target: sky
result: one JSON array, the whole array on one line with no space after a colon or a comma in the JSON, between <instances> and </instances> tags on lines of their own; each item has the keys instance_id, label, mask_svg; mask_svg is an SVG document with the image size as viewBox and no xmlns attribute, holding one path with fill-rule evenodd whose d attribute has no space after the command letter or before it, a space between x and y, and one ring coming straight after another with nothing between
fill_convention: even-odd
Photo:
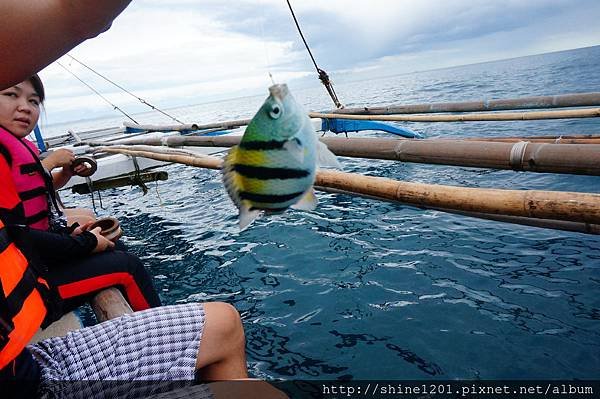
<instances>
[{"instance_id":1,"label":"sky","mask_svg":"<svg viewBox=\"0 0 600 399\"><path fill-rule=\"evenodd\" d=\"M71 51L71 55L140 97L162 109L236 97L264 93L271 83L269 73L279 82L286 82L297 87L315 87L320 85L313 65L297 32L285 0L133 0L108 31L81 44ZM600 44L600 0L290 0L319 67L327 71L334 83L489 61L596 45ZM45 121L50 124L116 114L112 107L54 62L40 73L47 91ZM66 56L58 61L116 105L130 113L148 111L137 99L123 93Z\"/></svg>"}]
</instances>

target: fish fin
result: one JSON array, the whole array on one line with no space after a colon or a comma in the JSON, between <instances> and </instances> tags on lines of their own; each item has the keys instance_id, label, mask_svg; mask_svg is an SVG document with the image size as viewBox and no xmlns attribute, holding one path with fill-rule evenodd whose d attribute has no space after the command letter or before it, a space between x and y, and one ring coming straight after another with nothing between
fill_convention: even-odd
<instances>
[{"instance_id":1,"label":"fish fin","mask_svg":"<svg viewBox=\"0 0 600 399\"><path fill-rule=\"evenodd\" d=\"M327 147L322 141L318 141L317 148L317 165L321 167L340 169L343 169L337 158Z\"/></svg>"},{"instance_id":2,"label":"fish fin","mask_svg":"<svg viewBox=\"0 0 600 399\"><path fill-rule=\"evenodd\" d=\"M251 209L249 205L244 202L243 201L240 207L239 222L240 231L244 230L259 216L260 210L255 209Z\"/></svg>"},{"instance_id":3,"label":"fish fin","mask_svg":"<svg viewBox=\"0 0 600 399\"><path fill-rule=\"evenodd\" d=\"M302 146L300 141L296 138L291 138L293 139L288 140L284 143L283 148L290 153L291 156L299 162L302 163L304 162L304 149Z\"/></svg>"},{"instance_id":4,"label":"fish fin","mask_svg":"<svg viewBox=\"0 0 600 399\"><path fill-rule=\"evenodd\" d=\"M295 209L307 211L311 211L315 209L317 205L318 201L315 194L313 187L310 187L304 194L297 203L291 206L291 207Z\"/></svg>"},{"instance_id":5,"label":"fish fin","mask_svg":"<svg viewBox=\"0 0 600 399\"><path fill-rule=\"evenodd\" d=\"M231 148L224 160L223 165L221 170L222 174L222 179L227 192L234 203L239 209L242 205L238 192L242 189L241 177L233 168L236 162L238 150L239 147L236 145Z\"/></svg>"}]
</instances>

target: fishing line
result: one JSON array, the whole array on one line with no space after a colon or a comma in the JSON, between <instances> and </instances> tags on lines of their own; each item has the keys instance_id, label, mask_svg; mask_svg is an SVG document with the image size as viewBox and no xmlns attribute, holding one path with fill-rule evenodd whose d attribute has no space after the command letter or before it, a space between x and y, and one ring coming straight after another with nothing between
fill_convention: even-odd
<instances>
[{"instance_id":1,"label":"fishing line","mask_svg":"<svg viewBox=\"0 0 600 399\"><path fill-rule=\"evenodd\" d=\"M328 75L325 70L319 68L300 27L297 19L293 9L289 0L286 0L293 19L297 28L299 34L307 50L317 72L320 80L325 87L337 108L344 108L344 107L339 100L331 82Z\"/></svg>"},{"instance_id":2,"label":"fishing line","mask_svg":"<svg viewBox=\"0 0 600 399\"><path fill-rule=\"evenodd\" d=\"M149 103L145 100L129 91L123 87L96 71L90 67L69 54L65 54L67 56L95 74L99 76L105 80L138 100L145 105L158 112L181 124L185 123L171 115Z\"/></svg>"},{"instance_id":3,"label":"fishing line","mask_svg":"<svg viewBox=\"0 0 600 399\"><path fill-rule=\"evenodd\" d=\"M58 61L56 61L57 64L83 84L96 94L106 102L113 107L113 109L118 111L135 123L138 124L138 122L125 112L117 106L111 102L100 93L91 86L84 81Z\"/></svg>"},{"instance_id":4,"label":"fishing line","mask_svg":"<svg viewBox=\"0 0 600 399\"><path fill-rule=\"evenodd\" d=\"M261 34L262 41L265 53L265 67L267 70L268 75L273 85L276 84L271 71L272 64L269 55L268 46L267 48L266 38L264 30L265 10L264 4L263 3L261 7L260 7L262 14L261 18L259 18L259 26Z\"/></svg>"}]
</instances>

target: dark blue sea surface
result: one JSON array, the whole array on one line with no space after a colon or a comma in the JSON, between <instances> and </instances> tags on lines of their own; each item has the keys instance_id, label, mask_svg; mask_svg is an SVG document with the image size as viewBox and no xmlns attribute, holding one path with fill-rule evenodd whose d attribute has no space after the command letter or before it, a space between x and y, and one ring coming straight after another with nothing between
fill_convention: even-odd
<instances>
[{"instance_id":1,"label":"dark blue sea surface","mask_svg":"<svg viewBox=\"0 0 600 399\"><path fill-rule=\"evenodd\" d=\"M237 224L237 210L226 195L219 172L171 164L168 181L150 185L150 192L143 197L140 188L121 188L102 192L103 214L118 216L123 226L125 243L146 262L164 302L171 304L195 301L227 301L240 311L246 332L248 360L252 375L262 378L314 379L598 379L600 367L600 238L596 236L488 221L346 195L319 193L319 207L313 212L292 211L259 220L240 234ZM569 51L335 85L341 100L349 106L472 100L600 91L600 46ZM341 158L345 171L409 181L472 187L556 190L600 193L600 177L530 173ZM431 137L454 137L583 134L600 133L600 122L594 118L570 120L401 124ZM181 108L172 112L188 120L211 122L252 116L266 96L261 96ZM332 108L323 89L295 90L294 95L312 111ZM89 196L65 195L67 202L90 207ZM388 137L370 131L367 136Z\"/></svg>"}]
</instances>

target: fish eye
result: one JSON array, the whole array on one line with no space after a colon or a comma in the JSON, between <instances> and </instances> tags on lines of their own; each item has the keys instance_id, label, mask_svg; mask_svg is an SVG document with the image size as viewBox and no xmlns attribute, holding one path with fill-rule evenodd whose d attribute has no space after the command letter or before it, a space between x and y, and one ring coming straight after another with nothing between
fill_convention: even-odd
<instances>
[{"instance_id":1,"label":"fish eye","mask_svg":"<svg viewBox=\"0 0 600 399\"><path fill-rule=\"evenodd\" d=\"M271 110L269 112L270 117L271 117L274 119L278 119L282 114L282 109L279 104L274 104L271 106Z\"/></svg>"}]
</instances>

